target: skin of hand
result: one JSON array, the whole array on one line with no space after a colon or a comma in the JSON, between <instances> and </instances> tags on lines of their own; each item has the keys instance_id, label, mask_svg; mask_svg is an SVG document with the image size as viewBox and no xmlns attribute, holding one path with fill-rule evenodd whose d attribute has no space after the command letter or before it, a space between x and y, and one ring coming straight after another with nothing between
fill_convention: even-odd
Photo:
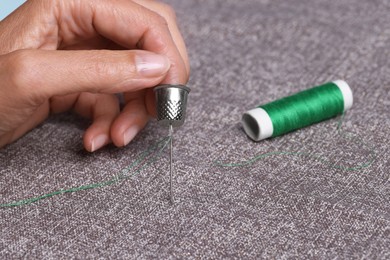
<instances>
[{"instance_id":1,"label":"skin of hand","mask_svg":"<svg viewBox=\"0 0 390 260\"><path fill-rule=\"evenodd\" d=\"M189 63L185 45L176 23L174 10L168 5L152 0L29 0L0 23L0 148L11 143L42 122L52 113L60 113L71 109L81 115L92 119L92 123L85 133L83 139L86 150L93 152L110 143L119 147L127 145L155 113L155 103L152 87L161 83L174 84L186 84L189 77ZM115 93L123 93L125 105L121 110Z\"/></svg>"}]
</instances>

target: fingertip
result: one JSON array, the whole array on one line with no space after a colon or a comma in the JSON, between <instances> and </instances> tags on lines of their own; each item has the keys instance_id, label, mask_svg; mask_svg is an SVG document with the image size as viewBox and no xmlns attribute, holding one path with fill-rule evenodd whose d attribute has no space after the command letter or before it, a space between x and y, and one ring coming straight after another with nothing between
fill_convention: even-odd
<instances>
[{"instance_id":1,"label":"fingertip","mask_svg":"<svg viewBox=\"0 0 390 260\"><path fill-rule=\"evenodd\" d=\"M104 134L100 134L96 136L92 137L87 132L84 136L84 146L86 150L90 152L94 152L100 149L106 145L110 143L110 139L108 135Z\"/></svg>"},{"instance_id":2,"label":"fingertip","mask_svg":"<svg viewBox=\"0 0 390 260\"><path fill-rule=\"evenodd\" d=\"M147 123L149 118L139 114L132 114L127 112L123 112L115 121L112 125L111 130L111 139L114 145L118 147L123 147L129 144L144 127Z\"/></svg>"},{"instance_id":3,"label":"fingertip","mask_svg":"<svg viewBox=\"0 0 390 260\"><path fill-rule=\"evenodd\" d=\"M130 119L128 122L124 122L125 119L123 119L120 117L116 120L112 126L111 131L111 139L114 145L118 147L123 147L129 144L136 136L141 130L143 126L140 126L136 123L132 123Z\"/></svg>"},{"instance_id":4,"label":"fingertip","mask_svg":"<svg viewBox=\"0 0 390 260\"><path fill-rule=\"evenodd\" d=\"M125 146L127 145L133 140L140 130L139 129L137 126L131 126L126 130L124 131L123 136L123 146Z\"/></svg>"},{"instance_id":5,"label":"fingertip","mask_svg":"<svg viewBox=\"0 0 390 260\"><path fill-rule=\"evenodd\" d=\"M137 71L142 77L161 77L168 73L169 70L171 66L171 64L169 60L166 56L145 51L137 51L137 53L134 58Z\"/></svg>"}]
</instances>

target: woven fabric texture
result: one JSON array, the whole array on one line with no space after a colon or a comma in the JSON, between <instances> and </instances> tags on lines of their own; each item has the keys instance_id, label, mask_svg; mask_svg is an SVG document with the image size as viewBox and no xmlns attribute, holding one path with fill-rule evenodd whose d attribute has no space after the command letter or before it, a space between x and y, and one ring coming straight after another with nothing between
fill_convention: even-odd
<instances>
[{"instance_id":1,"label":"woven fabric texture","mask_svg":"<svg viewBox=\"0 0 390 260\"><path fill-rule=\"evenodd\" d=\"M0 209L0 259L217 259L224 258L261 259L328 259L339 258L390 259L390 153L390 3L386 0L288 0L168 0L176 10L178 22L188 47L192 70L186 124L175 131L175 205L169 205L168 166L169 160L167 150L160 159L134 177L111 186L53 197L30 205ZM111 146L92 154L84 151L81 137L89 121L70 113L54 116L16 142L0 150L0 204L63 189L108 180L131 163L148 147L168 133L153 120L132 143L121 149ZM354 91L354 106L345 115L341 132L337 131L338 117L283 136L255 143L246 136L239 123L242 113L254 107L328 81L345 79ZM299 155L280 155L270 156L244 167L224 168L214 162L242 162L263 153L281 151L303 153ZM357 171L341 170L337 166L354 167L365 166Z\"/></svg>"}]
</instances>

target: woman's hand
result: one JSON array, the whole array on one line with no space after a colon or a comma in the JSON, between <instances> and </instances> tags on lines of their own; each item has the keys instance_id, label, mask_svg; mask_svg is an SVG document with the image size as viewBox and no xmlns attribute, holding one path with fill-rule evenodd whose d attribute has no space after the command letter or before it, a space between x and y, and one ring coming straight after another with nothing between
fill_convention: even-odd
<instances>
[{"instance_id":1,"label":"woman's hand","mask_svg":"<svg viewBox=\"0 0 390 260\"><path fill-rule=\"evenodd\" d=\"M169 6L152 0L30 0L0 23L0 147L12 142L46 119L50 112L57 113L72 109L83 116L92 118L93 122L84 135L84 146L89 151L94 151L111 142L118 146L123 146L129 143L146 124L150 116L154 114L155 107L152 87L161 83L184 84L189 80L189 65L185 45L175 21L175 14ZM121 112L115 93L123 93L126 103Z\"/></svg>"}]
</instances>

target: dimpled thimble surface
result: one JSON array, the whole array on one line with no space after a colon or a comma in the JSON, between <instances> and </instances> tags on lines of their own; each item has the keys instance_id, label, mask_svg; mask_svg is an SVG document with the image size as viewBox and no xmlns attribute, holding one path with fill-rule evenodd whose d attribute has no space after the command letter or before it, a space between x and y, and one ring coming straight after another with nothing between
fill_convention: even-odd
<instances>
[{"instance_id":1,"label":"dimpled thimble surface","mask_svg":"<svg viewBox=\"0 0 390 260\"><path fill-rule=\"evenodd\" d=\"M171 125L174 127L180 126L184 123L185 119L187 102L188 93L191 92L189 88L183 85L174 85L166 84L164 85L160 85L154 88L156 98L157 116L157 120L163 125L167 126Z\"/></svg>"}]
</instances>

